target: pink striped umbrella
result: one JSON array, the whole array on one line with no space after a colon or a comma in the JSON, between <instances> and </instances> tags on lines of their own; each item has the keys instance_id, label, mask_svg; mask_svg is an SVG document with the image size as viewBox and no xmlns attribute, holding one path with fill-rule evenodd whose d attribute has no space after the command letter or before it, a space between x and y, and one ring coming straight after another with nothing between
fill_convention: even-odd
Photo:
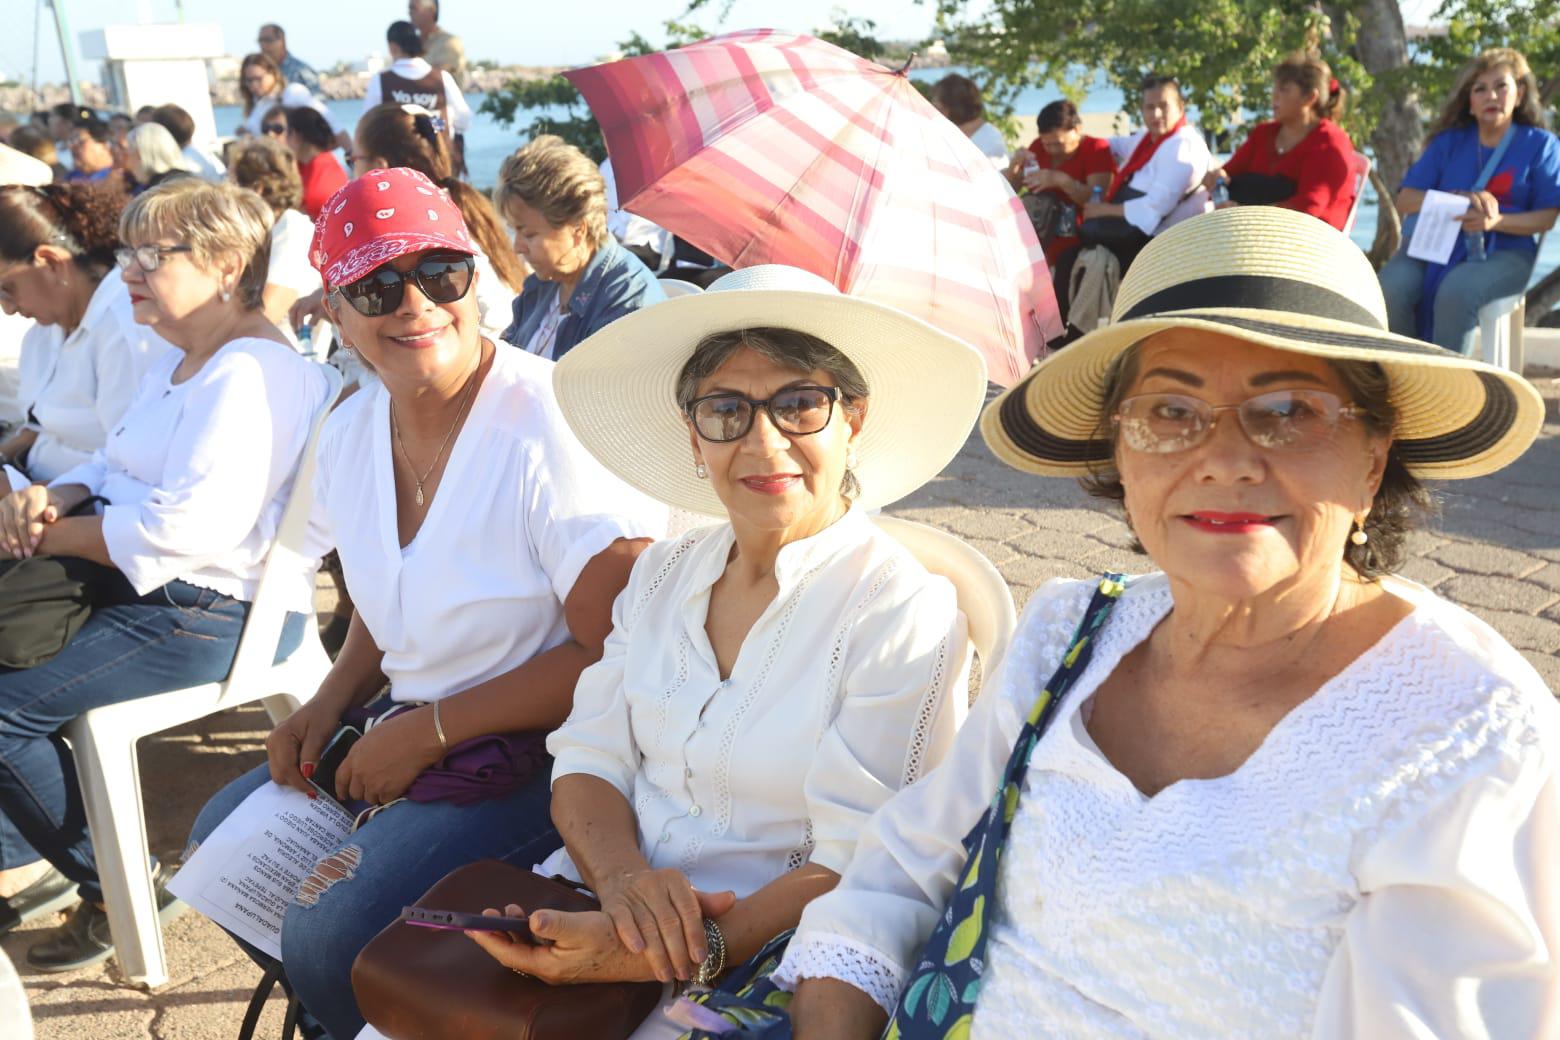
<instances>
[{"instance_id":1,"label":"pink striped umbrella","mask_svg":"<svg viewBox=\"0 0 1560 1040\"><path fill-rule=\"evenodd\" d=\"M654 221L735 268L784 262L829 278L842 291L899 308L975 345L986 354L991 381L1007 386L1016 381L1062 328L1044 255L1023 207L991 160L922 97L908 78L813 37L755 29L707 39L678 49L565 73L585 97L604 132L622 207Z\"/></svg>"}]
</instances>

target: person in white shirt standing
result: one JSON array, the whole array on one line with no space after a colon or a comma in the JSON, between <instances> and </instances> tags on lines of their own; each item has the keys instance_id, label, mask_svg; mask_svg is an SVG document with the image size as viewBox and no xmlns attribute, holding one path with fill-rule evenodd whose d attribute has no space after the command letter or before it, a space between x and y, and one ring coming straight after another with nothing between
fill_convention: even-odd
<instances>
[{"instance_id":1,"label":"person in white shirt standing","mask_svg":"<svg viewBox=\"0 0 1560 1040\"><path fill-rule=\"evenodd\" d=\"M837 882L868 816L894 792L930 772L950 745L966 704L966 627L950 583L926 570L868 514L930 480L961 447L984 397L985 365L973 348L894 309L840 294L829 281L795 268L767 264L722 276L703 294L658 303L608 325L559 361L555 380L564 413L589 450L632 484L681 509L726 520L647 550L617 604L603 659L580 677L570 718L547 742L555 762L552 812L566 846L537 870L584 881L602 900L600 913L533 915L531 927L553 945L532 947L479 939L505 965L553 983L650 979L712 981L795 924L805 903ZM683 1029L656 1012L636 1037L676 1036Z\"/></svg>"},{"instance_id":2,"label":"person in white shirt standing","mask_svg":"<svg viewBox=\"0 0 1560 1040\"><path fill-rule=\"evenodd\" d=\"M75 769L58 730L84 711L224 678L228 672L315 417L326 402L330 384L319 367L298 357L260 310L270 211L255 194L187 177L150 189L129 204L120 220L118 261L137 321L153 328L172 345L148 370L135 398L94 457L44 485L32 485L0 500L0 550L13 568L58 566L85 586L93 610L58 653L28 667L0 668L0 814L22 842L4 841L5 869L42 858L80 887L82 900L63 924L42 935L26 959L35 971L63 971L97 963L113 950ZM291 614L283 627L278 654L297 647L312 608L312 574L300 568L284 588ZM9 652L19 636L14 626L0 626L0 642ZM159 872L159 906L172 906Z\"/></svg>"},{"instance_id":3,"label":"person in white shirt standing","mask_svg":"<svg viewBox=\"0 0 1560 1040\"><path fill-rule=\"evenodd\" d=\"M166 341L134 318L128 293L114 265L118 221L125 199L120 193L89 185L53 185L36 188L0 186L0 292L6 306L35 322L22 341L18 400L25 419L20 429L0 444L0 494L50 480L91 459L130 404L147 370L169 347Z\"/></svg>"},{"instance_id":4,"label":"person in white shirt standing","mask_svg":"<svg viewBox=\"0 0 1560 1040\"><path fill-rule=\"evenodd\" d=\"M383 103L418 105L435 114L440 131L449 142L456 176L463 172L463 161L454 148L454 137L465 134L471 124L472 112L460 87L448 71L434 67L423 57L424 41L414 25L407 21L396 21L387 29L386 39L392 62L389 68L368 80L363 105L364 114Z\"/></svg>"},{"instance_id":5,"label":"person in white shirt standing","mask_svg":"<svg viewBox=\"0 0 1560 1040\"><path fill-rule=\"evenodd\" d=\"M326 203L311 250L340 336L379 374L379 384L348 399L326 423L318 451L315 550L337 549L357 606L342 651L314 697L267 738L269 763L236 780L210 801L193 827L197 844L257 788L276 780L314 795L307 781L328 740L345 723L364 732L339 769L334 795L355 809L377 807L342 845L321 860L287 909L279 942L286 982L307 1015L334 1037L355 1038L365 1025L352 994L351 967L362 947L449 870L488 857L531 864L559 845L550 819L545 735L567 717L581 671L600 656L614 602L647 540L665 534L666 510L608 473L571 436L553 396L551 362L500 346L479 332L473 239L450 195L420 172L398 168L368 170ZM492 780L462 770L473 747L491 750Z\"/></svg>"},{"instance_id":6,"label":"person in white shirt standing","mask_svg":"<svg viewBox=\"0 0 1560 1040\"><path fill-rule=\"evenodd\" d=\"M933 85L930 96L933 106L953 123L989 158L996 169L1006 172L1009 156L1005 137L998 128L986 120L983 100L979 86L972 79L956 73L949 73Z\"/></svg>"}]
</instances>

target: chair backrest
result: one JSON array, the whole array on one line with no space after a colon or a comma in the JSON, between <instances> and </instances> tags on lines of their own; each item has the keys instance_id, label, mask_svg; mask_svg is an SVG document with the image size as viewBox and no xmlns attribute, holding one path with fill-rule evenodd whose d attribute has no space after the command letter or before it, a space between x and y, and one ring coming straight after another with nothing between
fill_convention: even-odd
<instances>
[{"instance_id":1,"label":"chair backrest","mask_svg":"<svg viewBox=\"0 0 1560 1040\"><path fill-rule=\"evenodd\" d=\"M703 292L702 288L696 284L678 279L664 278L658 280L664 293L668 299L699 294Z\"/></svg>"},{"instance_id":2,"label":"chair backrest","mask_svg":"<svg viewBox=\"0 0 1560 1040\"><path fill-rule=\"evenodd\" d=\"M956 536L930 526L899 518L880 515L873 519L880 528L907 548L928 571L946 578L954 585L960 609L967 618L970 641L980 657L983 677L989 677L1006 651L1016 624L1016 613L1011 592L1006 582L990 561L977 550Z\"/></svg>"},{"instance_id":3,"label":"chair backrest","mask_svg":"<svg viewBox=\"0 0 1560 1040\"><path fill-rule=\"evenodd\" d=\"M1355 194L1343 230L1346 235L1351 232L1363 199L1365 188L1369 181L1369 174L1372 167L1372 160L1361 152L1355 152L1350 163L1350 168L1353 179Z\"/></svg>"},{"instance_id":4,"label":"chair backrest","mask_svg":"<svg viewBox=\"0 0 1560 1040\"><path fill-rule=\"evenodd\" d=\"M313 419L310 432L297 467L292 488L264 567L237 649L233 666L224 685L223 700L230 700L242 692L244 686L264 676L272 667L287 609L284 598L287 588L310 563L303 550L313 504L313 479L317 441L324 423L337 401L342 385L342 375L331 365L318 365L328 384L324 401Z\"/></svg>"}]
</instances>

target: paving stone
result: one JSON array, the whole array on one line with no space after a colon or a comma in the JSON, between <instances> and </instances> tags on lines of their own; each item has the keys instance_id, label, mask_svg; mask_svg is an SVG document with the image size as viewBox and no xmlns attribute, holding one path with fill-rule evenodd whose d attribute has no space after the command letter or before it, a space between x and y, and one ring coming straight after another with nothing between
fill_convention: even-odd
<instances>
[{"instance_id":1,"label":"paving stone","mask_svg":"<svg viewBox=\"0 0 1560 1040\"><path fill-rule=\"evenodd\" d=\"M1456 574L1439 587L1437 591L1459 603L1491 609L1527 613L1536 613L1558 599L1555 593L1541 586L1515 579L1473 574Z\"/></svg>"},{"instance_id":2,"label":"paving stone","mask_svg":"<svg viewBox=\"0 0 1560 1040\"><path fill-rule=\"evenodd\" d=\"M1548 563L1541 569L1525 576L1523 580L1536 584L1560 593L1560 563Z\"/></svg>"},{"instance_id":3,"label":"paving stone","mask_svg":"<svg viewBox=\"0 0 1560 1040\"><path fill-rule=\"evenodd\" d=\"M1456 541L1449 541L1428 553L1431 558L1455 570L1466 573L1519 578L1542 567L1543 560L1526 553L1494 545Z\"/></svg>"},{"instance_id":4,"label":"paving stone","mask_svg":"<svg viewBox=\"0 0 1560 1040\"><path fill-rule=\"evenodd\" d=\"M1560 699L1560 657L1528 650L1523 650L1523 655L1534 667L1549 689L1556 697Z\"/></svg>"},{"instance_id":5,"label":"paving stone","mask_svg":"<svg viewBox=\"0 0 1560 1040\"><path fill-rule=\"evenodd\" d=\"M1039 557L1072 560L1080 562L1100 551L1103 545L1093 538L1044 528L1034 529L1005 540L1006 544L1021 554Z\"/></svg>"},{"instance_id":6,"label":"paving stone","mask_svg":"<svg viewBox=\"0 0 1560 1040\"><path fill-rule=\"evenodd\" d=\"M1427 557L1411 557L1397 570L1401 576L1420 583L1431 588L1436 588L1439 584L1455 574L1455 571Z\"/></svg>"},{"instance_id":7,"label":"paving stone","mask_svg":"<svg viewBox=\"0 0 1560 1040\"><path fill-rule=\"evenodd\" d=\"M1471 606L1471 611L1493 627L1516 648L1554 655L1560 646L1560 619Z\"/></svg>"}]
</instances>

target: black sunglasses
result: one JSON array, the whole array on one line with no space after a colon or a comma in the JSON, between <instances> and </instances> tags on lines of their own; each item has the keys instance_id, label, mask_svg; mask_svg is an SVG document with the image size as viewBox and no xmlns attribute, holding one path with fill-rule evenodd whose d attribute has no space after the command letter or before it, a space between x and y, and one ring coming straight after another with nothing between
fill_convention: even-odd
<instances>
[{"instance_id":1,"label":"black sunglasses","mask_svg":"<svg viewBox=\"0 0 1560 1040\"><path fill-rule=\"evenodd\" d=\"M464 297L472 285L474 270L474 258L470 256L431 255L423 258L414 268L403 274L386 265L353 282L337 287L334 291L343 297L363 316L381 316L395 310L402 303L406 281L415 281L420 292L430 301L437 304L450 304Z\"/></svg>"},{"instance_id":2,"label":"black sunglasses","mask_svg":"<svg viewBox=\"0 0 1560 1040\"><path fill-rule=\"evenodd\" d=\"M268 135L282 136L286 134L288 128L286 123L267 123L262 125L263 132Z\"/></svg>"},{"instance_id":3,"label":"black sunglasses","mask_svg":"<svg viewBox=\"0 0 1560 1040\"><path fill-rule=\"evenodd\" d=\"M787 434L806 435L818 433L828 425L833 413L833 404L842 397L840 388L808 385L785 388L766 400L756 400L734 392L720 392L697 398L688 405L687 414L699 436L706 441L721 443L736 441L746 436L751 429L759 408L765 408L776 428Z\"/></svg>"}]
</instances>

